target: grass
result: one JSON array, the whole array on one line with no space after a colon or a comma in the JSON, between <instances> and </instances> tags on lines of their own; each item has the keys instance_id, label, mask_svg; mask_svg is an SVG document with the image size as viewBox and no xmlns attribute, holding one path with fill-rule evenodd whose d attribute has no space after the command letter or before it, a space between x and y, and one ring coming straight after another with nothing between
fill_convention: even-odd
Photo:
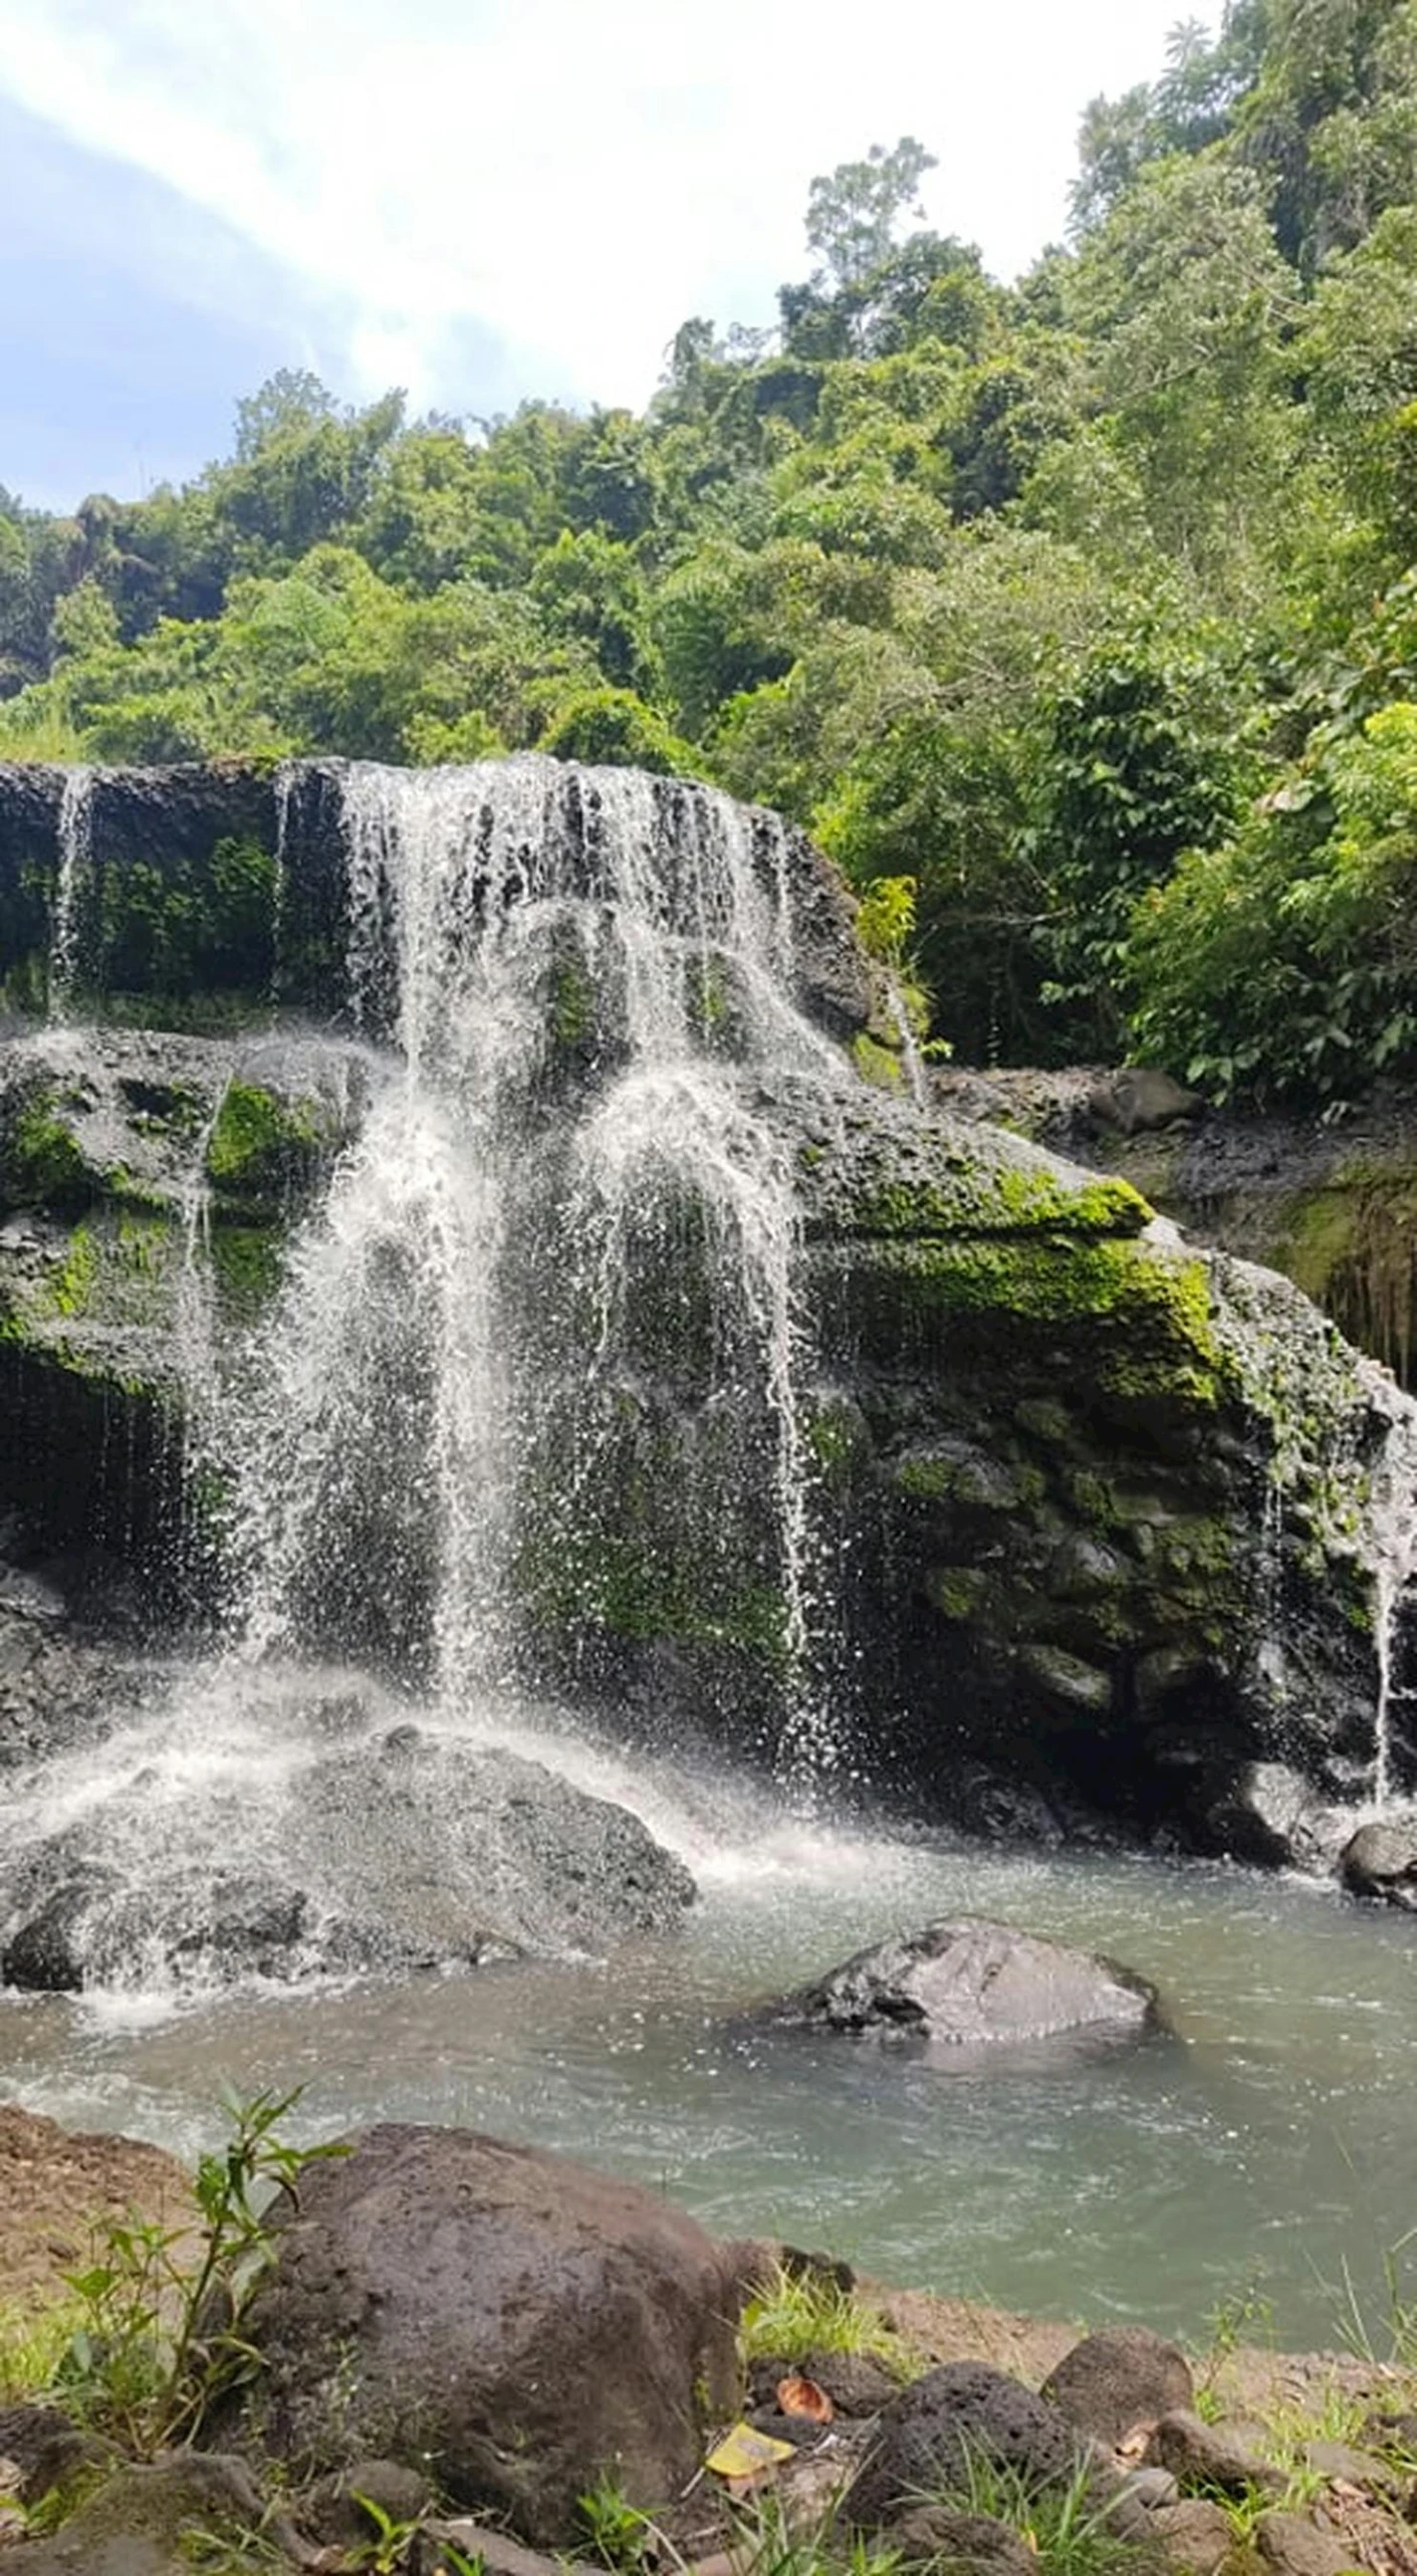
<instances>
[{"instance_id":1,"label":"grass","mask_svg":"<svg viewBox=\"0 0 1417 2576\"><path fill-rule=\"evenodd\" d=\"M791 2528L780 2496L770 2490L740 2513L732 2554L743 2576L895 2576L903 2563L903 2553L888 2542L841 2529L831 2511L805 2531Z\"/></svg>"},{"instance_id":2,"label":"grass","mask_svg":"<svg viewBox=\"0 0 1417 2576\"><path fill-rule=\"evenodd\" d=\"M877 2361L903 2381L917 2374L918 2364L908 2345L877 2309L841 2287L831 2276L819 2271L790 2272L779 2263L762 2289L745 2304L738 2331L744 2362L776 2358L800 2363L811 2354L857 2355Z\"/></svg>"},{"instance_id":3,"label":"grass","mask_svg":"<svg viewBox=\"0 0 1417 2576\"><path fill-rule=\"evenodd\" d=\"M1405 2232L1385 2253L1383 2261L1383 2305L1376 2318L1358 2288L1346 2258L1343 2262L1340 2281L1334 2288L1337 2332L1354 2355L1371 2363L1417 2372L1417 2299L1409 2278L1417 2242L1417 2226Z\"/></svg>"},{"instance_id":4,"label":"grass","mask_svg":"<svg viewBox=\"0 0 1417 2576\"><path fill-rule=\"evenodd\" d=\"M77 2303L67 2300L39 2308L18 2303L0 2306L0 2402L17 2404L49 2390L81 2316Z\"/></svg>"},{"instance_id":5,"label":"grass","mask_svg":"<svg viewBox=\"0 0 1417 2576\"><path fill-rule=\"evenodd\" d=\"M1087 2464L1081 2461L1068 2480L1039 2484L1020 2471L971 2448L964 2475L948 2487L920 2495L921 2508L933 2505L998 2521L1015 2531L1037 2559L1041 2576L1138 2576L1151 2563L1146 2550L1120 2535L1107 2521L1105 2501L1099 2498Z\"/></svg>"}]
</instances>

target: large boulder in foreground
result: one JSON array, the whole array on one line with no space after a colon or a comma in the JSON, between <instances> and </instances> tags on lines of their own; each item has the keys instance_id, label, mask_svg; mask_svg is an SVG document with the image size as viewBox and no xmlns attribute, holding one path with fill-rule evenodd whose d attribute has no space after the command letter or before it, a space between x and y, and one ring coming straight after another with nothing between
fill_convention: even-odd
<instances>
[{"instance_id":1,"label":"large boulder in foreground","mask_svg":"<svg viewBox=\"0 0 1417 2576\"><path fill-rule=\"evenodd\" d=\"M984 1919L966 1917L895 1935L856 1954L828 1976L770 2008L767 2018L774 2023L864 2037L931 2055L1024 2046L1070 2037L1129 2039L1161 2026L1157 1994L1144 1980L1109 1960Z\"/></svg>"},{"instance_id":2,"label":"large boulder in foreground","mask_svg":"<svg viewBox=\"0 0 1417 2576\"><path fill-rule=\"evenodd\" d=\"M337 2467L371 2452L424 2465L453 2499L504 2518L526 2539L556 2547L573 2537L577 2497L609 2470L632 2505L658 2507L680 2491L701 2463L701 2418L720 2419L736 2405L735 2292L718 2249L695 2221L655 2194L556 2157L466 2131L385 2124L358 2135L347 2158L317 2164L302 2180L299 2209L278 2222L278 2258L248 2320L267 2367L246 2408L242 2434L302 2467Z\"/></svg>"}]
</instances>

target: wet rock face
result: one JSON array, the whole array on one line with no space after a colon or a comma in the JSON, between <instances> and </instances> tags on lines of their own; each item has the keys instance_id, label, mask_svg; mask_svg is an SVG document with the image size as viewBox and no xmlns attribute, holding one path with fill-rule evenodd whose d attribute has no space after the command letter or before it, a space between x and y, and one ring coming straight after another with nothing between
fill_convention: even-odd
<instances>
[{"instance_id":1,"label":"wet rock face","mask_svg":"<svg viewBox=\"0 0 1417 2576\"><path fill-rule=\"evenodd\" d=\"M666 1712L760 1753L781 1728L788 1613L778 1482L788 1447L818 1610L811 1679L866 1778L933 1818L1044 1841L1102 1829L1307 1867L1327 1863L1329 1820L1373 1766L1372 1576L1360 1541L1396 1398L1284 1281L1180 1243L1124 1178L1087 1171L947 1106L922 1119L903 1095L858 1082L821 1039L860 1040L877 997L842 885L803 839L752 813L738 819L763 889L781 867L790 959L773 1005L792 1043L750 1065L734 1050L743 958L702 994L721 1060L745 1065L744 1095L795 1180L792 1441L771 1418L760 1323L737 1323L733 1405L723 1402L723 1308L692 1210L674 1209L625 1285L624 1369L598 1383L599 1420L586 1430L588 1377L551 1223L525 1263L515 1331L555 1344L560 1419L539 1365L514 1562L518 1608L539 1675L662 1733ZM76 988L149 1013L220 1000L223 1028L281 1003L317 1011L336 1038L46 1029L0 1044L0 1514L13 1513L25 1562L60 1554L133 1591L151 1625L208 1615L219 1598L223 1461L188 1436L211 1377L238 1365L281 1285L290 1238L344 1169L394 1054L350 1039L348 773L319 761L272 779L240 765L95 777L89 871L74 914ZM331 1621L314 1642L416 1679L426 1667L431 1548L414 1496L432 1366L420 1314L388 1294L376 1478L341 1500L347 1543L332 1536ZM54 929L62 772L0 770L0 978L38 1004ZM562 1110L616 1068L573 956L547 954L548 1025L529 1118L527 1168L556 1170ZM563 799L567 882L594 893L606 848L608 796L588 772ZM704 812L701 790L643 781L670 870ZM387 1036L392 995L374 923L365 1026ZM1178 1104L1134 1083L1110 1103L1136 1128ZM471 842L457 887L475 923L490 881ZM364 1567L403 1550L403 1584L370 1585ZM568 1492L573 1434L597 1456ZM1395 1777L1417 1776L1417 1745L1396 1741ZM270 899L278 844L283 895L275 950ZM163 902L129 902L155 873ZM872 1037L876 1072L900 1068ZM195 920L211 953L178 937Z\"/></svg>"},{"instance_id":2,"label":"wet rock face","mask_svg":"<svg viewBox=\"0 0 1417 2576\"><path fill-rule=\"evenodd\" d=\"M266 2367L247 2405L244 2429L278 2456L333 2468L368 2451L424 2464L452 2499L506 2518L525 2539L555 2547L573 2538L577 2500L613 2462L628 2502L652 2510L676 2496L701 2465L700 2421L726 2418L738 2399L733 2296L716 2248L695 2222L656 2195L533 2151L461 2131L387 2125L359 2134L348 2158L314 2166L302 2180L299 2213L280 2224L277 2260L248 2317Z\"/></svg>"},{"instance_id":3,"label":"wet rock face","mask_svg":"<svg viewBox=\"0 0 1417 2576\"><path fill-rule=\"evenodd\" d=\"M349 1013L347 859L342 787L352 764L332 759L288 762L276 777L267 764L238 761L93 771L87 793L84 862L71 896L72 988L88 1002L145 1002L154 1020L221 1024L235 1003L262 1014L272 1002L325 1017ZM48 998L60 874L65 769L0 763L0 988L33 1009ZM876 980L854 940L854 907L840 879L799 831L785 841L791 881L793 977L801 1007L837 1038L849 1040L863 1030L877 1007ZM653 804L690 839L698 790L690 781L650 781ZM597 824L595 772L583 772L579 802L584 884L595 885ZM764 881L774 862L765 841L779 826L762 816Z\"/></svg>"},{"instance_id":4,"label":"wet rock face","mask_svg":"<svg viewBox=\"0 0 1417 2576\"><path fill-rule=\"evenodd\" d=\"M978 1919L964 1918L895 1937L858 1954L829 1976L769 2009L764 2019L782 2025L868 2038L912 2053L956 2057L958 2053L1029 2048L1074 2034L1132 2039L1160 2026L1156 1992L1130 1972L1081 1951Z\"/></svg>"}]
</instances>

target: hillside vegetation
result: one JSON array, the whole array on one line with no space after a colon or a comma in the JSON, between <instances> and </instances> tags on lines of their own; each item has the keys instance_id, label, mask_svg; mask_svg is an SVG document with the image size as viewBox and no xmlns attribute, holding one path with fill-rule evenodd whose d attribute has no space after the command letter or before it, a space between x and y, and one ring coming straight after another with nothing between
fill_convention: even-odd
<instances>
[{"instance_id":1,"label":"hillside vegetation","mask_svg":"<svg viewBox=\"0 0 1417 2576\"><path fill-rule=\"evenodd\" d=\"M187 485L129 503L94 495L67 519L0 497L0 757L116 761L325 751L403 761L459 761L522 747L695 774L801 819L874 901L877 940L911 966L939 1043L976 1062L1142 1056L1223 1097L1343 1104L1381 1072L1417 1070L1417 0L1231 0L1219 38L1178 26L1158 80L1086 112L1070 237L1012 288L991 282L972 247L918 226L926 152L908 137L812 184L807 277L782 288L771 334L685 321L646 414L529 405L495 424L409 418L398 394L350 412L308 376L283 373L239 406L234 453Z\"/></svg>"}]
</instances>

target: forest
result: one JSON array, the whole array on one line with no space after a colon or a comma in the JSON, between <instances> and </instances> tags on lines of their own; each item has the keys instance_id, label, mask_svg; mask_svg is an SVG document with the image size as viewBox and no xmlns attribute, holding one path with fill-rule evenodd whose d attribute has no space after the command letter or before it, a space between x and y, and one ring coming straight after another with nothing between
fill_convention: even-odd
<instances>
[{"instance_id":1,"label":"forest","mask_svg":"<svg viewBox=\"0 0 1417 2576\"><path fill-rule=\"evenodd\" d=\"M862 892L867 934L901 973L930 1048L972 1063L1156 1062L1212 1098L1341 1113L1380 1077L1417 1072L1417 0L1231 0L1218 33L1178 24L1155 80L1085 112L1068 237L1012 286L993 282L972 246L924 227L918 192L932 159L910 136L812 182L804 277L781 287L773 331L685 320L645 414L528 403L508 419L411 418L400 394L351 410L308 374L286 370L238 405L232 454L183 487L48 514L0 487L0 759L114 763L324 752L396 762L462 762L522 749L698 776L801 821Z\"/></svg>"}]
</instances>

